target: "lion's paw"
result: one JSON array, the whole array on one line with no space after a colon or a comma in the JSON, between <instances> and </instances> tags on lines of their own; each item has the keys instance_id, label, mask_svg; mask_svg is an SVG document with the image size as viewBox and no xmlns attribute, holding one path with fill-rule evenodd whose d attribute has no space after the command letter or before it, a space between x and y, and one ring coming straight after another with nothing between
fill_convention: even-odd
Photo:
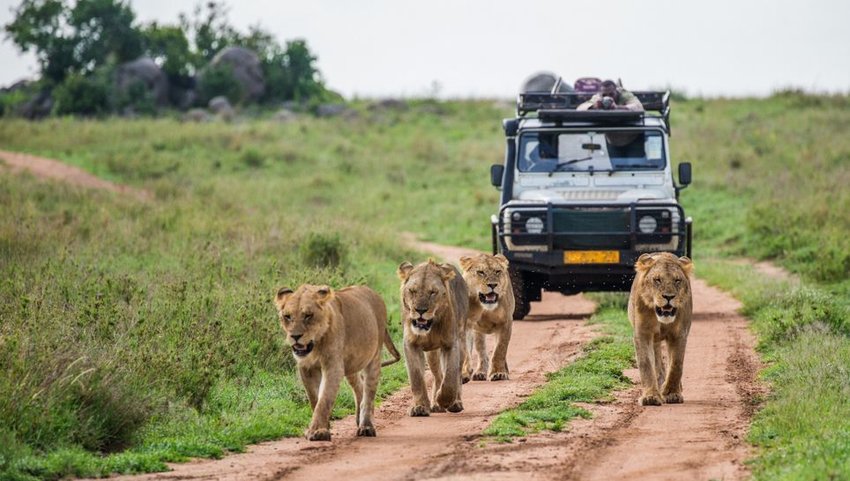
<instances>
[{"instance_id":1,"label":"lion's paw","mask_svg":"<svg viewBox=\"0 0 850 481\"><path fill-rule=\"evenodd\" d=\"M489 375L489 381L498 381L509 380L509 376L507 372L494 372Z\"/></svg>"},{"instance_id":2,"label":"lion's paw","mask_svg":"<svg viewBox=\"0 0 850 481\"><path fill-rule=\"evenodd\" d=\"M358 428L357 432L357 436L368 437L376 437L376 431L374 426L370 425L365 425L367 426L362 426Z\"/></svg>"},{"instance_id":3,"label":"lion's paw","mask_svg":"<svg viewBox=\"0 0 850 481\"><path fill-rule=\"evenodd\" d=\"M306 438L310 441L331 441L331 432L327 429L316 429L314 430L308 430L306 433Z\"/></svg>"},{"instance_id":4,"label":"lion's paw","mask_svg":"<svg viewBox=\"0 0 850 481\"><path fill-rule=\"evenodd\" d=\"M412 407L409 412L410 417L426 417L430 415L429 409L424 406L418 405Z\"/></svg>"},{"instance_id":5,"label":"lion's paw","mask_svg":"<svg viewBox=\"0 0 850 481\"><path fill-rule=\"evenodd\" d=\"M445 409L438 404L436 403L435 403L431 406L430 411L433 413L441 413L445 412Z\"/></svg>"},{"instance_id":6,"label":"lion's paw","mask_svg":"<svg viewBox=\"0 0 850 481\"><path fill-rule=\"evenodd\" d=\"M463 405L461 401L457 400L451 404L446 408L449 412L453 413L457 413L463 411Z\"/></svg>"},{"instance_id":7,"label":"lion's paw","mask_svg":"<svg viewBox=\"0 0 850 481\"><path fill-rule=\"evenodd\" d=\"M465 384L469 382L471 378L469 375L465 374L462 377L462 384Z\"/></svg>"},{"instance_id":8,"label":"lion's paw","mask_svg":"<svg viewBox=\"0 0 850 481\"><path fill-rule=\"evenodd\" d=\"M487 379L487 375L483 372L474 372L472 379L476 381L484 381Z\"/></svg>"},{"instance_id":9,"label":"lion's paw","mask_svg":"<svg viewBox=\"0 0 850 481\"><path fill-rule=\"evenodd\" d=\"M664 395L664 401L671 404L682 403L684 402L684 399L682 393L669 393Z\"/></svg>"},{"instance_id":10,"label":"lion's paw","mask_svg":"<svg viewBox=\"0 0 850 481\"><path fill-rule=\"evenodd\" d=\"M639 402L640 406L661 406L663 403L661 396L658 394L649 394L640 397Z\"/></svg>"}]
</instances>

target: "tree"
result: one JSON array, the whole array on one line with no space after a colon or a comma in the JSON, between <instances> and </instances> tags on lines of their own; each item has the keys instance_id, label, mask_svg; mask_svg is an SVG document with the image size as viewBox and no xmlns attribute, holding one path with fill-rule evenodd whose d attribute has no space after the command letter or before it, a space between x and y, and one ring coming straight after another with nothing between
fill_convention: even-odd
<instances>
[{"instance_id":1,"label":"tree","mask_svg":"<svg viewBox=\"0 0 850 481\"><path fill-rule=\"evenodd\" d=\"M193 18L189 19L186 15L180 14L180 23L183 30L191 39L195 47L195 52L203 63L209 62L220 50L229 45L237 44L240 36L236 29L232 27L227 19L227 9L225 4L217 1L210 1L204 6L199 5L195 8Z\"/></svg>"},{"instance_id":2,"label":"tree","mask_svg":"<svg viewBox=\"0 0 850 481\"><path fill-rule=\"evenodd\" d=\"M189 42L182 28L175 25L160 25L155 22L146 25L142 31L144 50L162 69L168 78L171 85L185 88L190 86L191 76L196 71L196 58L190 48Z\"/></svg>"},{"instance_id":3,"label":"tree","mask_svg":"<svg viewBox=\"0 0 850 481\"><path fill-rule=\"evenodd\" d=\"M134 25L135 15L128 4L119 0L78 0L71 9L64 0L23 0L14 13L15 19L4 27L7 37L24 52L35 52L41 67L42 75L58 84L70 73L89 74L99 67L109 62L117 63L135 59L142 53L142 35Z\"/></svg>"}]
</instances>

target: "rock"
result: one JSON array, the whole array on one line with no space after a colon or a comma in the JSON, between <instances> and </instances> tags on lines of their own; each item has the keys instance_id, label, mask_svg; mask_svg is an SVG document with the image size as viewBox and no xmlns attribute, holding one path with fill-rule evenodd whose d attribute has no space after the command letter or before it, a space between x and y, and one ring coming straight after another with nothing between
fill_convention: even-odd
<instances>
[{"instance_id":1,"label":"rock","mask_svg":"<svg viewBox=\"0 0 850 481\"><path fill-rule=\"evenodd\" d=\"M524 93L529 92L550 92L558 79L557 75L551 72L538 72L526 78L521 87L520 92ZM560 93L573 91L572 86L562 80L558 91Z\"/></svg>"},{"instance_id":2,"label":"rock","mask_svg":"<svg viewBox=\"0 0 850 481\"><path fill-rule=\"evenodd\" d=\"M389 110L402 111L406 111L409 107L408 103L402 100L389 98L380 100L369 105L369 110L374 111Z\"/></svg>"},{"instance_id":3,"label":"rock","mask_svg":"<svg viewBox=\"0 0 850 481\"><path fill-rule=\"evenodd\" d=\"M15 82L7 87L0 88L0 93L11 93L15 92L19 90L23 90L27 89L35 83L32 81L27 79L23 79Z\"/></svg>"},{"instance_id":4,"label":"rock","mask_svg":"<svg viewBox=\"0 0 850 481\"><path fill-rule=\"evenodd\" d=\"M348 109L345 104L322 104L318 106L316 113L318 117L334 117L342 114Z\"/></svg>"},{"instance_id":5,"label":"rock","mask_svg":"<svg viewBox=\"0 0 850 481\"><path fill-rule=\"evenodd\" d=\"M169 86L167 77L154 60L148 57L142 57L133 61L125 63L117 67L114 76L115 87L118 91L126 93L135 84L140 83L151 96L157 106L163 106L167 105L169 100L168 95Z\"/></svg>"},{"instance_id":6,"label":"rock","mask_svg":"<svg viewBox=\"0 0 850 481\"><path fill-rule=\"evenodd\" d=\"M49 90L44 90L37 93L27 101L20 105L17 110L17 114L22 117L29 119L38 119L46 117L50 114L53 108L54 102L52 95Z\"/></svg>"},{"instance_id":7,"label":"rock","mask_svg":"<svg viewBox=\"0 0 850 481\"><path fill-rule=\"evenodd\" d=\"M217 96L210 100L208 104L208 108L212 113L225 120L229 120L233 118L235 114L234 110L227 98L223 96Z\"/></svg>"},{"instance_id":8,"label":"rock","mask_svg":"<svg viewBox=\"0 0 850 481\"><path fill-rule=\"evenodd\" d=\"M204 109L195 108L189 110L183 115L182 120L185 122L207 122L211 120L209 113Z\"/></svg>"},{"instance_id":9,"label":"rock","mask_svg":"<svg viewBox=\"0 0 850 481\"><path fill-rule=\"evenodd\" d=\"M265 93L265 83L261 65L258 56L251 50L241 47L228 47L217 53L210 63L211 66L218 66L225 65L231 68L234 79L241 85L244 99L248 101L256 101Z\"/></svg>"},{"instance_id":10,"label":"rock","mask_svg":"<svg viewBox=\"0 0 850 481\"><path fill-rule=\"evenodd\" d=\"M273 120L282 123L287 123L293 121L297 119L297 114L287 109L281 109L272 116Z\"/></svg>"}]
</instances>

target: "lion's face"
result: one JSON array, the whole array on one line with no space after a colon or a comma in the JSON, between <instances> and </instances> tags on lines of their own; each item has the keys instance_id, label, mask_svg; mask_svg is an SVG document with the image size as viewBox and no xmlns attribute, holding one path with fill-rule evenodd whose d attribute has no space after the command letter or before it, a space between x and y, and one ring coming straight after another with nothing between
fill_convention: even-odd
<instances>
[{"instance_id":1,"label":"lion's face","mask_svg":"<svg viewBox=\"0 0 850 481\"><path fill-rule=\"evenodd\" d=\"M686 257L678 257L669 253L657 253L655 254L643 254L638 260L635 267L640 278L641 290L640 295L644 303L654 308L657 319L660 323L668 324L674 321L679 310L684 303L689 302L691 294L688 276L692 270L692 261Z\"/></svg>"},{"instance_id":2,"label":"lion's face","mask_svg":"<svg viewBox=\"0 0 850 481\"><path fill-rule=\"evenodd\" d=\"M287 341L292 348L294 354L298 360L304 359L313 351L315 344L321 340L329 326L329 310L327 304L333 297L333 291L327 286L302 285L295 291L286 287L279 289L275 299L281 325L286 335Z\"/></svg>"},{"instance_id":3,"label":"lion's face","mask_svg":"<svg viewBox=\"0 0 850 481\"><path fill-rule=\"evenodd\" d=\"M465 256L460 258L460 264L464 273L464 278L472 294L476 294L480 303L484 309L493 310L497 308L500 299L504 296L509 285L508 270L508 260L502 254L492 255L482 253L474 256Z\"/></svg>"},{"instance_id":4,"label":"lion's face","mask_svg":"<svg viewBox=\"0 0 850 481\"><path fill-rule=\"evenodd\" d=\"M410 332L417 335L425 335L430 331L434 324L437 309L449 303L448 292L446 283L455 277L455 271L449 264L437 264L430 260L415 267L408 262L402 263L398 269L398 275L402 283L401 288L401 294L403 322L410 322Z\"/></svg>"}]
</instances>

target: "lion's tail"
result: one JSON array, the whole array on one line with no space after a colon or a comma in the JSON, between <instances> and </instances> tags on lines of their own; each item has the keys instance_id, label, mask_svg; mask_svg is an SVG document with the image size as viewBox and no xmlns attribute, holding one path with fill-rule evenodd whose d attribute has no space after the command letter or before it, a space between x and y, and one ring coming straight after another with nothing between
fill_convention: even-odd
<instances>
[{"instance_id":1,"label":"lion's tail","mask_svg":"<svg viewBox=\"0 0 850 481\"><path fill-rule=\"evenodd\" d=\"M399 361L401 356L396 348L393 343L387 328L385 328L384 337L384 345L387 349L389 353L393 356L392 360L383 361L381 365L382 367L390 365Z\"/></svg>"}]
</instances>

